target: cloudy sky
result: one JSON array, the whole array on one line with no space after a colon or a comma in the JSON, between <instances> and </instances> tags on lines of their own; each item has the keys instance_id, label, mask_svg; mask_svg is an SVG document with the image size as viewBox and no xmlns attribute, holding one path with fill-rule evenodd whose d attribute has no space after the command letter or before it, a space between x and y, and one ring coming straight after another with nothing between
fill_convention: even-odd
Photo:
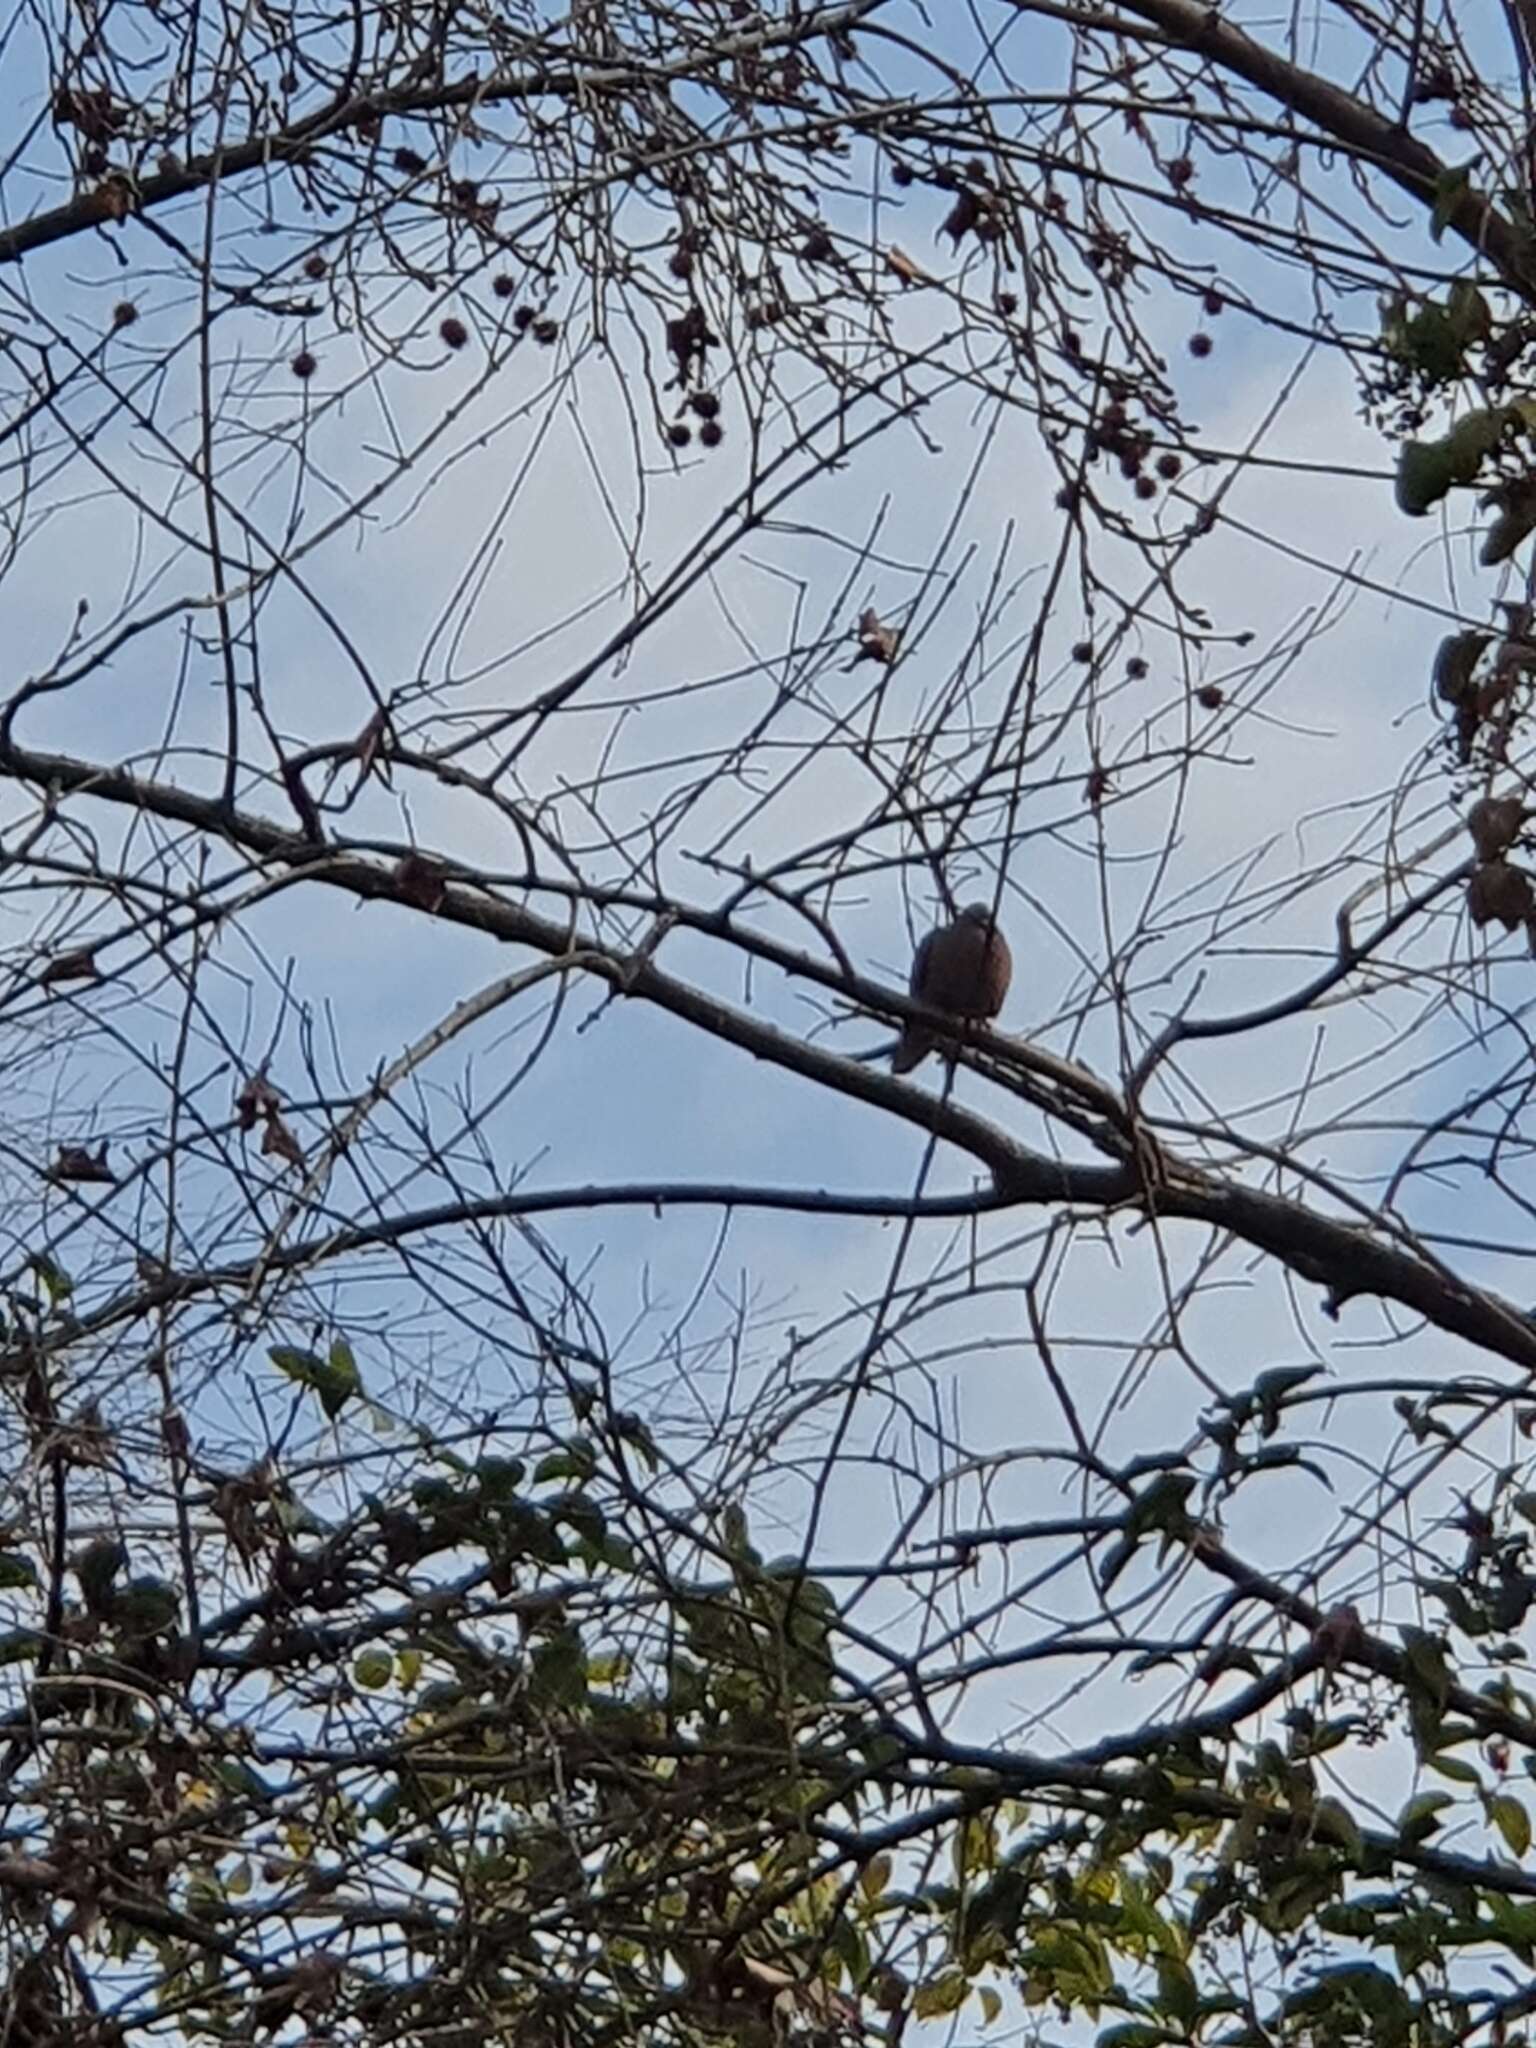
<instances>
[{"instance_id":1,"label":"cloudy sky","mask_svg":"<svg viewBox=\"0 0 1536 2048\"><path fill-rule=\"evenodd\" d=\"M385 693L436 685L432 731L465 733L591 663L585 686L517 762L517 803L558 828L588 882L617 882L646 842L664 886L695 905L717 904L747 872L857 834L902 759L906 738L959 674L968 745L1003 713L1063 532L1055 478L1032 423L979 388L944 388L725 551L716 569L613 658L602 656L743 489L754 453L732 374L723 372L725 440L673 457L641 387L660 317L649 310L604 353L581 290L561 296L555 349L506 346L507 307L478 278L455 294L380 278L363 298L399 345L381 374L364 363L358 304L327 281L308 322L235 312L214 323L209 374L237 584L269 557L241 536L240 518L293 570L239 617L243 657L257 645L266 715L291 749L356 733ZM1145 319L1180 394L1192 444L1207 460L1143 516L1180 530L1219 483L1216 530L1191 555L1180 589L1211 620L1204 644L1168 632L1160 598L1092 665L1070 651L1115 625L1114 605L1061 578L1044 628L1038 734L1005 850L1000 915L1016 959L1001 1029L1087 1062L1114 1084L1168 1015L1240 1012L1305 984L1333 955L1341 906L1364 928L1463 855L1429 696L1432 654L1448 620L1482 620L1497 579L1437 520L1410 524L1393 508L1390 447L1361 417L1351 372L1240 308L1249 297L1303 323L1308 282L1213 236L1205 259L1231 302L1197 359L1186 346L1200 317L1187 300L1149 295ZM779 1472L755 1489L766 1549L815 1547L824 1561L873 1562L928 1484L942 1480L914 1532L1071 1512L1084 1498L1027 1316L1024 1283L1039 1280L1057 1361L1096 1445L1112 1460L1188 1440L1214 1389L1315 1360L1321 1384L1299 1442L1325 1462L1332 1493L1309 1476L1258 1482L1229 1513L1233 1541L1262 1562L1342 1550L1338 1587L1367 1608L1411 1606L1401 1552L1358 1544L1393 1480L1384 1402L1323 1402L1320 1390L1453 1369L1440 1339L1397 1341L1371 1303L1343 1311L1189 1229L1050 1231L1059 1219L1024 1212L970 1228L717 1208L577 1207L539 1221L544 1268L509 1232L503 1241L551 1299L551 1264L579 1282L623 1390L681 1455L740 1480L770 1439ZM199 539L199 305L145 232L87 238L0 272L0 317L14 336L52 331L60 362L71 349L112 372L79 372L70 423L89 444L70 446L50 422L12 459L0 638L12 682L78 665L95 638L112 652L68 691L43 697L23 717L26 742L212 787L224 703ZM712 1182L900 1196L969 1188L975 1169L921 1133L596 986L545 982L474 1028L416 1074L301 1228L429 1204L462 1190ZM1530 971L1513 943L1469 933L1451 901L1391 955L1414 969L1354 979L1331 1002L1282 1024L1183 1048L1156 1108L1293 1147L1370 1201L1414 1130L1519 1058ZM285 889L220 928L202 967L192 1069L221 1115L243 1069L268 1056L307 1144L349 1094L475 991L529 962L462 930L320 889ZM440 1401L518 1421L541 1397L482 1246L441 1234L418 1263L317 1273L220 1361L199 1404L213 1440L247 1443L287 1415L263 1348L320 1318L350 1327L371 1389L400 1412ZM141 1158L158 1145L180 1013L177 987L141 974L117 1037L28 1074L27 1112ZM935 914L932 883L889 835L818 906L855 961L900 987L915 936ZM350 825L378 842L433 847L464 864L514 876L522 850L512 823L464 791L401 774ZM729 948L674 931L660 964L785 1027L821 1036L828 1006ZM1518 1300L1536 1299L1515 1216L1471 1171L1421 1183L1411 1203L1420 1225L1499 1240L1500 1256L1464 1255ZM230 274L332 252L338 224L300 212L291 186L227 202ZM255 1202L238 1195L210 1145L186 1170L200 1256L250 1256L291 1192L274 1173ZM890 1284L914 1318L880 1359L832 1485L821 1485L870 1307ZM941 194L884 193L878 229L943 278L961 271L938 235ZM1034 1634L1094 1611L1075 1569L988 1621L983 1633ZM992 1730L1059 1704L1061 1672L1015 1673L979 1691L972 1726ZM890 684L849 660L868 604L907 626ZM825 401L815 377L781 358L769 440ZM1021 1104L962 1075L958 1097L1045 1143ZM998 881L995 846L951 862L964 901ZM1126 1624L1172 1632L1189 1594L1141 1598ZM750 920L792 944L817 949L803 923L759 898ZM21 889L4 905L19 957L33 944L39 900ZM963 1597L973 1616L1002 1592L1013 1566L988 1560ZM1100 569L1124 595L1145 582L1131 550L1106 543ZM842 1019L823 1043L860 1050L886 1033L870 1018ZM896 312L911 343L944 315L917 294ZM1097 814L1082 799L1093 752L1114 772ZM126 293L140 318L102 346L111 305ZM270 777L246 783L251 809L284 816ZM437 332L455 305L470 345L450 350ZM389 483L359 518L340 515L376 481ZM287 367L295 348L319 368L302 384ZM111 845L122 822L80 806ZM190 238L196 204L165 215Z\"/></svg>"}]
</instances>

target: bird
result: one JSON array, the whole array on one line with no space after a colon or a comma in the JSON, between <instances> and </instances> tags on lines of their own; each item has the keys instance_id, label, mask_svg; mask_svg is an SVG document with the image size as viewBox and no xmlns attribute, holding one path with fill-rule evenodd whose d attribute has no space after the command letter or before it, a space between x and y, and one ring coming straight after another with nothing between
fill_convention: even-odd
<instances>
[{"instance_id":1,"label":"bird","mask_svg":"<svg viewBox=\"0 0 1536 2048\"><path fill-rule=\"evenodd\" d=\"M927 933L917 948L910 979L910 993L913 1000L959 1019L990 1020L1000 1013L1010 985L1012 969L1011 954L987 903L971 903L950 922ZM906 1026L892 1058L892 1072L900 1075L914 1070L941 1041L929 1027L913 1022Z\"/></svg>"}]
</instances>

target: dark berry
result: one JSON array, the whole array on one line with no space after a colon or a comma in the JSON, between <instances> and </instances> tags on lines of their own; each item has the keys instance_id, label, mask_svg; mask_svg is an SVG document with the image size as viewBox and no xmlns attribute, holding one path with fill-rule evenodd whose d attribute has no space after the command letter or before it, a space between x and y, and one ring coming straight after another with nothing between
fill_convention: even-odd
<instances>
[{"instance_id":1,"label":"dark berry","mask_svg":"<svg viewBox=\"0 0 1536 2048\"><path fill-rule=\"evenodd\" d=\"M1081 641L1074 645L1071 651L1071 657L1074 662L1083 665L1089 665L1093 659L1093 648L1091 642Z\"/></svg>"},{"instance_id":2,"label":"dark berry","mask_svg":"<svg viewBox=\"0 0 1536 2048\"><path fill-rule=\"evenodd\" d=\"M440 337L449 348L454 350L463 349L469 338L468 331L463 322L454 316L449 316L441 322L439 330Z\"/></svg>"},{"instance_id":3,"label":"dark berry","mask_svg":"<svg viewBox=\"0 0 1536 2048\"><path fill-rule=\"evenodd\" d=\"M680 247L673 251L669 258L668 268L672 276L684 280L691 275L695 266L694 254L688 249Z\"/></svg>"},{"instance_id":4,"label":"dark berry","mask_svg":"<svg viewBox=\"0 0 1536 2048\"><path fill-rule=\"evenodd\" d=\"M667 430L669 442L675 447L683 447L691 444L692 434L687 422L677 421L670 424Z\"/></svg>"},{"instance_id":5,"label":"dark berry","mask_svg":"<svg viewBox=\"0 0 1536 2048\"><path fill-rule=\"evenodd\" d=\"M511 297L515 290L515 282L507 273L499 273L492 279L492 290L496 297L503 299Z\"/></svg>"},{"instance_id":6,"label":"dark berry","mask_svg":"<svg viewBox=\"0 0 1536 2048\"><path fill-rule=\"evenodd\" d=\"M112 326L120 330L134 324L138 317L138 309L131 301L117 302L112 311Z\"/></svg>"},{"instance_id":7,"label":"dark berry","mask_svg":"<svg viewBox=\"0 0 1536 2048\"><path fill-rule=\"evenodd\" d=\"M1218 684L1210 683L1201 687L1197 693L1197 701L1205 710L1212 711L1220 709L1225 701L1224 693Z\"/></svg>"},{"instance_id":8,"label":"dark berry","mask_svg":"<svg viewBox=\"0 0 1536 2048\"><path fill-rule=\"evenodd\" d=\"M318 253L312 253L305 261L303 267L304 274L309 278L317 281L324 278L328 272L328 265L325 258Z\"/></svg>"},{"instance_id":9,"label":"dark berry","mask_svg":"<svg viewBox=\"0 0 1536 2048\"><path fill-rule=\"evenodd\" d=\"M699 429L699 440L703 446L711 448L719 446L723 439L723 431L717 419L710 419L703 422Z\"/></svg>"},{"instance_id":10,"label":"dark berry","mask_svg":"<svg viewBox=\"0 0 1536 2048\"><path fill-rule=\"evenodd\" d=\"M1177 188L1182 188L1193 180L1196 168L1188 157L1180 157L1170 162L1167 169L1168 180Z\"/></svg>"},{"instance_id":11,"label":"dark berry","mask_svg":"<svg viewBox=\"0 0 1536 2048\"><path fill-rule=\"evenodd\" d=\"M1157 458L1156 467L1158 475L1169 482L1180 476L1182 464L1179 457L1171 452L1165 452Z\"/></svg>"},{"instance_id":12,"label":"dark berry","mask_svg":"<svg viewBox=\"0 0 1536 2048\"><path fill-rule=\"evenodd\" d=\"M891 169L891 179L894 185L903 187L910 186L914 179L914 173L910 166L901 162L896 162Z\"/></svg>"},{"instance_id":13,"label":"dark berry","mask_svg":"<svg viewBox=\"0 0 1536 2048\"><path fill-rule=\"evenodd\" d=\"M313 376L317 367L317 360L308 349L297 352L291 360L290 367L294 375L301 380L306 380Z\"/></svg>"},{"instance_id":14,"label":"dark berry","mask_svg":"<svg viewBox=\"0 0 1536 2048\"><path fill-rule=\"evenodd\" d=\"M1189 338L1188 346L1190 354L1197 358L1205 358L1211 354L1213 346L1212 337L1202 332L1197 332Z\"/></svg>"},{"instance_id":15,"label":"dark berry","mask_svg":"<svg viewBox=\"0 0 1536 2048\"><path fill-rule=\"evenodd\" d=\"M525 331L533 325L536 316L533 309L526 305L521 305L515 311L512 317L512 325L519 331Z\"/></svg>"},{"instance_id":16,"label":"dark berry","mask_svg":"<svg viewBox=\"0 0 1536 2048\"><path fill-rule=\"evenodd\" d=\"M559 336L559 322L550 316L534 320L532 331L535 341L542 346L551 346Z\"/></svg>"},{"instance_id":17,"label":"dark berry","mask_svg":"<svg viewBox=\"0 0 1536 2048\"><path fill-rule=\"evenodd\" d=\"M1221 293L1214 285L1206 290L1203 299L1203 306L1206 313L1213 318L1220 315L1224 309L1225 302Z\"/></svg>"},{"instance_id":18,"label":"dark berry","mask_svg":"<svg viewBox=\"0 0 1536 2048\"><path fill-rule=\"evenodd\" d=\"M709 391L699 391L692 394L688 402L692 411L701 419L708 420L716 418L720 410L720 401L718 395Z\"/></svg>"},{"instance_id":19,"label":"dark berry","mask_svg":"<svg viewBox=\"0 0 1536 2048\"><path fill-rule=\"evenodd\" d=\"M396 169L405 174L418 175L427 169L426 159L413 149L406 147L399 147L394 153L393 162Z\"/></svg>"},{"instance_id":20,"label":"dark berry","mask_svg":"<svg viewBox=\"0 0 1536 2048\"><path fill-rule=\"evenodd\" d=\"M1153 478L1140 474L1136 479L1134 488L1137 498L1147 500L1154 498L1157 493L1157 485Z\"/></svg>"},{"instance_id":21,"label":"dark berry","mask_svg":"<svg viewBox=\"0 0 1536 2048\"><path fill-rule=\"evenodd\" d=\"M1005 317L1012 317L1018 311L1018 298L1012 291L1003 291L998 294L997 301L998 312Z\"/></svg>"},{"instance_id":22,"label":"dark berry","mask_svg":"<svg viewBox=\"0 0 1536 2048\"><path fill-rule=\"evenodd\" d=\"M826 230L818 227L809 232L802 244L800 252L802 259L808 262L824 262L834 254L832 239Z\"/></svg>"},{"instance_id":23,"label":"dark berry","mask_svg":"<svg viewBox=\"0 0 1536 2048\"><path fill-rule=\"evenodd\" d=\"M1144 680L1148 673L1148 663L1144 657L1137 655L1129 657L1126 663L1126 676L1132 680Z\"/></svg>"},{"instance_id":24,"label":"dark berry","mask_svg":"<svg viewBox=\"0 0 1536 2048\"><path fill-rule=\"evenodd\" d=\"M1079 498L1078 486L1069 483L1062 486L1055 495L1054 502L1057 508L1069 511L1075 509Z\"/></svg>"}]
</instances>

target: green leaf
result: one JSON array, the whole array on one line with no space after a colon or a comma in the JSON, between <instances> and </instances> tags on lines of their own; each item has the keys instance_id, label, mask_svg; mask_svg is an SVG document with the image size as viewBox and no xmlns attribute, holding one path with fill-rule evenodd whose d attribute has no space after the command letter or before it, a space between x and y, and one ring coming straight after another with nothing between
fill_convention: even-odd
<instances>
[{"instance_id":1,"label":"green leaf","mask_svg":"<svg viewBox=\"0 0 1536 2048\"><path fill-rule=\"evenodd\" d=\"M344 1339L338 1338L331 1345L324 1379L318 1388L322 1406L329 1419L334 1419L351 1397L361 1391L361 1379L352 1348Z\"/></svg>"},{"instance_id":2,"label":"green leaf","mask_svg":"<svg viewBox=\"0 0 1536 2048\"><path fill-rule=\"evenodd\" d=\"M1498 515L1485 537L1479 556L1481 566L1495 566L1510 558L1536 526L1536 476L1528 476L1499 486L1485 497L1483 505L1497 509Z\"/></svg>"},{"instance_id":3,"label":"green leaf","mask_svg":"<svg viewBox=\"0 0 1536 2048\"><path fill-rule=\"evenodd\" d=\"M21 1553L11 1552L0 1552L0 1589L13 1589L34 1587L38 1582L38 1574L31 1560Z\"/></svg>"},{"instance_id":4,"label":"green leaf","mask_svg":"<svg viewBox=\"0 0 1536 2048\"><path fill-rule=\"evenodd\" d=\"M33 1254L29 1261L29 1268L43 1284L51 1306L56 1307L72 1295L74 1284L70 1274L47 1253Z\"/></svg>"},{"instance_id":5,"label":"green leaf","mask_svg":"<svg viewBox=\"0 0 1536 2048\"><path fill-rule=\"evenodd\" d=\"M1438 243L1452 220L1462 199L1470 188L1471 164L1443 168L1436 178L1430 228L1432 238Z\"/></svg>"},{"instance_id":6,"label":"green leaf","mask_svg":"<svg viewBox=\"0 0 1536 2048\"><path fill-rule=\"evenodd\" d=\"M1467 1760L1439 1754L1433 1754L1425 1758L1426 1767L1451 1781L1482 1786L1481 1772Z\"/></svg>"},{"instance_id":7,"label":"green leaf","mask_svg":"<svg viewBox=\"0 0 1536 2048\"><path fill-rule=\"evenodd\" d=\"M161 1633L173 1625L179 1615L179 1597L170 1585L153 1575L141 1575L131 1580L113 1598L110 1609L110 1619L117 1628L131 1636L145 1638Z\"/></svg>"},{"instance_id":8,"label":"green leaf","mask_svg":"<svg viewBox=\"0 0 1536 2048\"><path fill-rule=\"evenodd\" d=\"M1438 699L1454 706L1460 706L1472 693L1474 671L1492 636L1472 629L1448 636L1440 642L1433 669L1433 685ZM1529 1518L1536 1522L1536 1512ZM1536 1494L1530 1498L1536 1504Z\"/></svg>"},{"instance_id":9,"label":"green leaf","mask_svg":"<svg viewBox=\"0 0 1536 2048\"><path fill-rule=\"evenodd\" d=\"M873 1857L861 1869L858 1882L861 1894L868 1902L877 1899L888 1887L893 1867L892 1859L888 1854L882 1853Z\"/></svg>"},{"instance_id":10,"label":"green leaf","mask_svg":"<svg viewBox=\"0 0 1536 2048\"><path fill-rule=\"evenodd\" d=\"M1399 452L1395 489L1396 502L1400 510L1412 517L1425 516L1450 490L1455 480L1451 455L1445 441L1424 442L1409 440Z\"/></svg>"},{"instance_id":11,"label":"green leaf","mask_svg":"<svg viewBox=\"0 0 1536 2048\"><path fill-rule=\"evenodd\" d=\"M912 2010L917 2019L931 2019L955 2012L965 2001L969 1992L969 1983L964 1973L957 1970L948 1970L918 1986L912 1996Z\"/></svg>"},{"instance_id":12,"label":"green leaf","mask_svg":"<svg viewBox=\"0 0 1536 2048\"><path fill-rule=\"evenodd\" d=\"M614 1431L624 1443L636 1451L651 1473L657 1471L660 1465L660 1452L650 1428L641 1417L627 1412L620 1412L613 1417Z\"/></svg>"},{"instance_id":13,"label":"green leaf","mask_svg":"<svg viewBox=\"0 0 1536 2048\"><path fill-rule=\"evenodd\" d=\"M1362 1832L1356 1819L1343 1802L1328 1794L1318 1800L1314 1809L1314 1829L1321 1838L1330 1839L1347 1850L1354 1857L1358 1858L1364 1847Z\"/></svg>"},{"instance_id":14,"label":"green leaf","mask_svg":"<svg viewBox=\"0 0 1536 2048\"><path fill-rule=\"evenodd\" d=\"M373 1648L361 1652L352 1663L352 1675L354 1682L363 1690L376 1691L388 1685L394 1675L395 1666L392 1654L381 1648Z\"/></svg>"},{"instance_id":15,"label":"green leaf","mask_svg":"<svg viewBox=\"0 0 1536 2048\"><path fill-rule=\"evenodd\" d=\"M1156 1964L1158 2010L1188 2027L1196 2017L1199 2007L1199 1993L1192 1974L1183 1962L1168 1956L1160 1956Z\"/></svg>"},{"instance_id":16,"label":"green leaf","mask_svg":"<svg viewBox=\"0 0 1536 2048\"><path fill-rule=\"evenodd\" d=\"M1444 440L1453 480L1461 484L1470 484L1475 480L1485 460L1501 442L1504 429L1504 415L1501 409L1479 408L1464 415L1453 427Z\"/></svg>"},{"instance_id":17,"label":"green leaf","mask_svg":"<svg viewBox=\"0 0 1536 2048\"><path fill-rule=\"evenodd\" d=\"M530 1667L530 1689L535 1700L546 1705L576 1706L584 1703L587 1693L587 1671L585 1651L578 1633L570 1629L563 1629L538 1643L533 1652Z\"/></svg>"},{"instance_id":18,"label":"green leaf","mask_svg":"<svg viewBox=\"0 0 1536 2048\"><path fill-rule=\"evenodd\" d=\"M1449 1794L1435 1792L1425 1792L1414 1796L1401 1808L1396 1821L1397 1830L1409 1841L1415 1843L1422 1841L1439 1829L1439 1814L1453 1803Z\"/></svg>"},{"instance_id":19,"label":"green leaf","mask_svg":"<svg viewBox=\"0 0 1536 2048\"><path fill-rule=\"evenodd\" d=\"M316 1394L328 1419L335 1420L350 1399L361 1391L361 1380L352 1350L344 1340L338 1339L332 1344L328 1357L322 1358L314 1352L286 1346L270 1347L268 1357L283 1374Z\"/></svg>"},{"instance_id":20,"label":"green leaf","mask_svg":"<svg viewBox=\"0 0 1536 2048\"><path fill-rule=\"evenodd\" d=\"M536 1485L559 1480L584 1481L591 1478L597 1469L597 1462L591 1447L584 1438L572 1439L561 1449L546 1455L536 1467L533 1477Z\"/></svg>"},{"instance_id":21,"label":"green leaf","mask_svg":"<svg viewBox=\"0 0 1536 2048\"><path fill-rule=\"evenodd\" d=\"M1529 1812L1523 1802L1512 1794L1502 1793L1491 1796L1486 1803L1489 1821L1497 1828L1515 1858L1523 1858L1530 1848L1532 1839L1532 1827Z\"/></svg>"}]
</instances>

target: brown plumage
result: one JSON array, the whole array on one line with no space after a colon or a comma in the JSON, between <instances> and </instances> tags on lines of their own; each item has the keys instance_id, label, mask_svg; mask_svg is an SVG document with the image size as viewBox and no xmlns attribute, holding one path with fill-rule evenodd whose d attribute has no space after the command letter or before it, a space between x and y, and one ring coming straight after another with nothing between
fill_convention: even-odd
<instances>
[{"instance_id":1,"label":"brown plumage","mask_svg":"<svg viewBox=\"0 0 1536 2048\"><path fill-rule=\"evenodd\" d=\"M1011 980L1011 953L986 903L968 904L953 921L928 933L918 947L911 974L910 995L916 1001L960 1019L985 1021L996 1017L1003 1006ZM914 1023L907 1027L892 1059L892 1072L903 1075L916 1067L941 1042L928 1028Z\"/></svg>"}]
</instances>

